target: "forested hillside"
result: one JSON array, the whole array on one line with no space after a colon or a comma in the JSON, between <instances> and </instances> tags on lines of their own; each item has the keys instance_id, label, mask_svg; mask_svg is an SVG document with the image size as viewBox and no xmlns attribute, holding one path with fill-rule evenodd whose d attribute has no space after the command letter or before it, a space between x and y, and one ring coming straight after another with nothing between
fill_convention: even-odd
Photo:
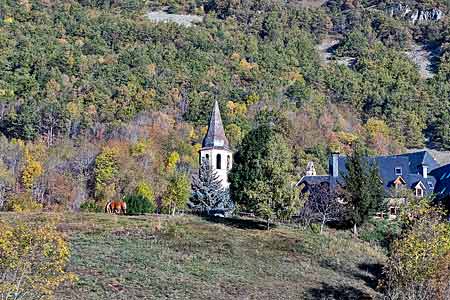
<instances>
[{"instance_id":1,"label":"forested hillside","mask_svg":"<svg viewBox=\"0 0 450 300\"><path fill-rule=\"evenodd\" d=\"M219 101L227 135L233 147L238 149L241 139L256 125L259 111L272 110L286 118L296 177L301 175L308 160L314 160L319 174L326 170L327 154L332 151L348 152L355 141L362 142L372 154L396 153L408 148L428 146L450 150L450 34L448 1L344 1L218 0L200 1L80 0L3 0L0 5L0 205L19 210L38 205L49 207L56 205L77 209L84 203L85 207L92 207L110 198L127 196L145 187L158 196L167 190L170 170L190 172L198 168L198 152L214 99ZM163 9L171 13L205 15L203 23L188 27L170 23L154 23L146 17L148 11ZM430 78L424 78L408 54L417 44L434 54L430 59ZM329 50L330 61L324 61L318 45L331 36L339 42Z\"/></svg>"}]
</instances>

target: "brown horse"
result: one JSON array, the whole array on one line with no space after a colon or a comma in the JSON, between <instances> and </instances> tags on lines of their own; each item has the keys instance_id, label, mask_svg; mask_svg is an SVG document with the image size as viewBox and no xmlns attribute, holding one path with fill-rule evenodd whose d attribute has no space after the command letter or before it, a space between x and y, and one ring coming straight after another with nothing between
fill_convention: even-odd
<instances>
[{"instance_id":1,"label":"brown horse","mask_svg":"<svg viewBox=\"0 0 450 300\"><path fill-rule=\"evenodd\" d=\"M106 204L105 209L105 213L126 214L127 207L126 202L122 201L110 201Z\"/></svg>"}]
</instances>

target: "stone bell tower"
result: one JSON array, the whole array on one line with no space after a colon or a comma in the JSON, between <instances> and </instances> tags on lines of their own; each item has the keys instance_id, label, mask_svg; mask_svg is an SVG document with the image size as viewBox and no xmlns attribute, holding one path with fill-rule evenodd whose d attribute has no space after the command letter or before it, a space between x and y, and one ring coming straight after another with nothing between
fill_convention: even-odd
<instances>
[{"instance_id":1,"label":"stone bell tower","mask_svg":"<svg viewBox=\"0 0 450 300\"><path fill-rule=\"evenodd\" d=\"M210 119L207 133L203 140L200 152L200 162L207 161L212 169L215 170L217 174L222 181L223 188L228 188L229 184L228 179L228 172L231 170L233 161L232 152L230 149L228 140L225 135L218 103L215 101L214 107Z\"/></svg>"}]
</instances>

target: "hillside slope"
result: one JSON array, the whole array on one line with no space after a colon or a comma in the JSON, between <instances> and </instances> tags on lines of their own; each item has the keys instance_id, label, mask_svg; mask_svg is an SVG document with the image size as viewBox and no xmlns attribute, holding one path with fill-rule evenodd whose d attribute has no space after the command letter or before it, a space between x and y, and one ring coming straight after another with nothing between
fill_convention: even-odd
<instances>
[{"instance_id":1,"label":"hillside slope","mask_svg":"<svg viewBox=\"0 0 450 300\"><path fill-rule=\"evenodd\" d=\"M319 173L325 173L330 152L350 154L356 140L374 155L398 154L412 148L450 149L450 91L449 14L446 1L404 1L408 6L397 6L391 1L295 0L227 1L104 1L82 0L52 1L24 0L21 6L14 1L0 2L0 174L0 209L7 209L17 196L16 191L34 190L32 194L24 193L19 197L37 202L47 208L59 207L77 212L82 205L97 205L102 208L106 191L114 198L130 197L141 181L151 187L157 199L166 191L168 179L168 162L174 159L177 171L195 174L198 168L198 156L213 103L217 100L221 110L225 132L233 150L238 151L245 136L259 124L259 118L269 111L280 115L286 124L286 139L292 151L293 174L299 181L308 162L313 160ZM109 156L116 176L100 178L95 162ZM411 22L402 13L408 7L428 18ZM192 26L180 25L166 20L186 20L191 18L199 20ZM436 17L427 13L441 11ZM33 178L24 182L24 174ZM422 65L422 75L416 63Z\"/></svg>"},{"instance_id":2,"label":"hillside slope","mask_svg":"<svg viewBox=\"0 0 450 300\"><path fill-rule=\"evenodd\" d=\"M70 270L78 274L81 280L73 286L67 286L58 292L57 299L251 299L373 299L376 295L374 289L376 282L373 273L378 270L385 256L368 245L344 236L332 234L328 237L297 229L277 228L270 231L260 230L256 222L243 220L235 221L230 220L220 224L193 217L162 218L157 216L127 217L108 216L101 214L73 214L62 216L60 229L68 234L73 252ZM55 219L59 216L0 214L0 219L9 220L25 219L29 222L45 222L47 218Z\"/></svg>"}]
</instances>

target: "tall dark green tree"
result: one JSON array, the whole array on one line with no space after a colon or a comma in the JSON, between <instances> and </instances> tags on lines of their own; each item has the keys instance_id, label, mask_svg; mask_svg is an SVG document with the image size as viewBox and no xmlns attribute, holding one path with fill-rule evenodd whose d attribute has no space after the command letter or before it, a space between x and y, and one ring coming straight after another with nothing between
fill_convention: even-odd
<instances>
[{"instance_id":1,"label":"tall dark green tree","mask_svg":"<svg viewBox=\"0 0 450 300\"><path fill-rule=\"evenodd\" d=\"M190 204L191 208L197 209L208 214L212 211L219 210L230 211L234 206L230 198L229 190L224 188L221 180L217 174L210 166L207 161L203 161L200 168L199 175L194 178L192 184L192 192L193 192Z\"/></svg>"},{"instance_id":2,"label":"tall dark green tree","mask_svg":"<svg viewBox=\"0 0 450 300\"><path fill-rule=\"evenodd\" d=\"M357 235L357 227L361 225L367 221L370 215L376 212L376 210L380 209L384 199L384 190L377 166L369 159L366 152L359 146L355 146L352 155L348 157L346 165L348 173L344 176L345 186L350 217L353 227L354 234Z\"/></svg>"},{"instance_id":3,"label":"tall dark green tree","mask_svg":"<svg viewBox=\"0 0 450 300\"><path fill-rule=\"evenodd\" d=\"M450 57L444 56L441 60L438 73L430 82L430 92L434 99L434 106L432 111L433 115L430 124L430 137L432 142L437 146L443 149L450 149L450 111L449 107L450 103Z\"/></svg>"},{"instance_id":4,"label":"tall dark green tree","mask_svg":"<svg viewBox=\"0 0 450 300\"><path fill-rule=\"evenodd\" d=\"M243 210L251 212L265 219L269 228L270 221L275 218L280 219L288 219L296 209L299 200L297 191L293 188L293 172L292 153L283 134L286 127L281 124L283 119L271 114L261 115L258 119L259 125L248 133L244 139L239 150L235 156L234 165L230 175L230 189L232 197Z\"/></svg>"},{"instance_id":5,"label":"tall dark green tree","mask_svg":"<svg viewBox=\"0 0 450 300\"><path fill-rule=\"evenodd\" d=\"M450 112L446 109L441 111L437 115L435 122L434 121L431 127L432 129L432 139L435 144L439 147L446 150L450 149Z\"/></svg>"}]
</instances>

